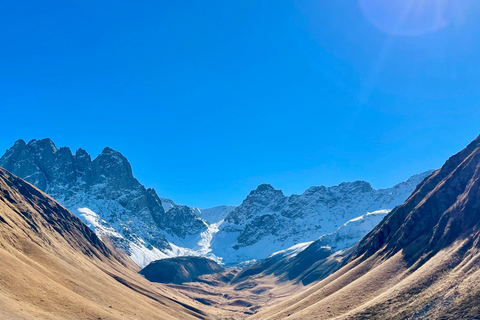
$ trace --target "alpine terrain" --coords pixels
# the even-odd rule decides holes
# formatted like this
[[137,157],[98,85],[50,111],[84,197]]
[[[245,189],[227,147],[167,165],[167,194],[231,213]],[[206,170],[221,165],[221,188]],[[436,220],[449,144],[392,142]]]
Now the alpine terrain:
[[[349,227],[355,225],[359,226],[358,233],[353,228],[349,228],[352,234],[344,236],[354,239],[353,243],[339,239],[338,243],[330,243],[334,248],[341,249],[354,243],[375,226],[370,223],[363,223],[367,221],[373,221],[380,222],[381,216],[398,205],[402,204],[420,182],[432,172],[430,171],[415,176],[391,188],[375,190],[368,182],[362,181],[348,182],[332,187],[318,186],[310,188],[300,195],[285,196],[281,190],[274,189],[271,185],[263,184],[251,192],[241,204],[229,213],[221,224],[212,242],[212,252],[216,255],[222,257],[226,263],[236,264],[244,261],[262,259],[275,252],[306,242],[313,241],[323,235],[333,233],[344,224],[353,219],[360,219],[360,223],[356,225],[353,220]],[[366,219],[362,218],[366,213],[382,210],[375,216],[369,215]]]
[[[421,181],[432,172],[426,172],[415,176],[391,188],[376,190],[367,182],[359,181],[345,183],[332,187],[319,186],[310,188],[300,195],[287,196],[266,183],[251,192],[238,207],[222,206],[206,209],[200,209],[176,204],[173,200],[159,197],[154,189],[144,187],[133,175],[131,165],[122,154],[110,148],[106,148],[94,159],[82,148],[73,153],[68,147],[57,148],[50,139],[26,141],[18,140],[0,159],[0,166],[31,183],[54,198],[79,217],[103,240],[122,250],[140,267],[146,267],[150,262],[160,259],[179,256],[205,256],[229,267],[265,258],[271,254],[301,243],[310,242],[335,231],[350,220],[347,234],[339,238],[328,237],[332,250],[340,250],[356,242],[378,222],[384,214],[404,201]],[[382,210],[373,216],[366,213]]]

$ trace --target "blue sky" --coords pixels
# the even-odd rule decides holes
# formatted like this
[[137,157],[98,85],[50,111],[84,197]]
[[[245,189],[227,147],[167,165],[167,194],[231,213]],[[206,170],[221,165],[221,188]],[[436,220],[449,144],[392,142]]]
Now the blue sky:
[[106,145],[118,150],[130,160],[136,177],[145,185],[156,188],[159,194],[183,204],[205,207],[221,204],[239,204],[250,190],[265,181],[289,194],[302,192],[311,185],[334,185],[343,181],[368,180],[375,188],[388,187],[416,173],[441,166],[448,157],[462,148],[480,133],[480,5],[476,0],[438,0],[424,1],[402,0],[359,0],[317,1],[3,1],[0,7],[0,87],[1,129],[0,150],[6,150],[16,139],[51,138],[59,146],[82,147],[95,157]]

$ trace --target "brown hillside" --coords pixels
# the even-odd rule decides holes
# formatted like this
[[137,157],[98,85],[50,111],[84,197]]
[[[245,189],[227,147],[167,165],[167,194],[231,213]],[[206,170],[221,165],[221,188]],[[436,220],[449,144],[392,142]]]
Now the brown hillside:
[[31,185],[0,168],[0,318],[16,319],[51,318],[74,319],[125,318],[172,319],[203,318],[211,316],[197,309],[200,304],[186,298],[175,290],[158,284],[152,284],[137,273],[134,266],[125,259],[116,255],[98,239],[95,234],[76,217],[52,199]]
[[480,278],[480,136],[462,151],[448,160],[443,167],[421,183],[405,204],[395,209],[371,232],[364,238],[338,271],[303,292],[280,304],[256,314],[252,318],[333,319],[480,319],[480,289],[478,285]]

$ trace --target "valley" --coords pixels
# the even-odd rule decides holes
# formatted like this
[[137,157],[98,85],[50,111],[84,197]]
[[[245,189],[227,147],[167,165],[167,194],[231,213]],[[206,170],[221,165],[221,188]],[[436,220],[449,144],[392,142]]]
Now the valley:
[[[346,183],[331,189],[320,187],[322,195],[334,193],[337,202],[328,201],[332,216],[344,220],[350,207],[362,210],[392,203],[406,192],[406,185],[413,190],[404,203],[393,208],[368,212],[339,225],[330,217],[327,223],[335,227],[332,232],[269,254],[264,259],[246,260],[231,266],[207,258],[210,252],[191,254],[179,249],[174,257],[163,256],[142,269],[114,237],[125,239],[126,232],[122,234],[88,208],[78,208],[81,215],[77,218],[54,200],[35,187],[5,170],[0,169],[1,201],[0,219],[1,235],[2,300],[0,318],[118,318],[287,319],[411,319],[440,318],[447,314],[452,318],[475,318],[480,315],[476,302],[480,291],[474,285],[480,278],[479,224],[480,136],[461,152],[451,157],[441,169],[415,177],[388,190],[373,191],[365,182]],[[238,207],[201,210],[173,204],[162,214],[171,216],[160,221],[186,221],[188,228],[176,224],[177,236],[187,243],[189,227],[200,222],[203,226],[200,230],[216,229],[201,240],[215,244],[215,235],[234,226],[246,225],[244,232],[257,232],[256,226],[248,225],[259,217],[270,216],[308,216],[308,201],[300,208],[295,205],[298,198],[319,197],[316,188],[300,196],[287,197],[269,185],[261,185]],[[226,229],[222,229],[223,224],[211,223],[220,217],[227,222]],[[148,231],[170,233],[173,227]],[[272,238],[254,235],[255,240]],[[165,210],[159,202],[155,210]],[[123,205],[123,201],[116,201],[114,207]],[[148,194],[156,194],[137,185]],[[46,190],[56,190],[49,183]],[[375,201],[367,200],[373,192]],[[3,156],[3,163],[12,157]],[[276,224],[268,222],[269,230]],[[136,231],[140,225],[130,225]],[[107,180],[114,176],[102,175]]]
[[480,0],[224,1],[51,1],[2,1],[0,5],[0,320],[480,320]]

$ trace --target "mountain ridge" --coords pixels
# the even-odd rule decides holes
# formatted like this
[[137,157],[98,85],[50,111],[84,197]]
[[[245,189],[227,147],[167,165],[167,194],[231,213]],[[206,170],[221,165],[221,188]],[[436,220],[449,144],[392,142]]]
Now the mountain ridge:
[[403,203],[419,183],[425,178],[430,175],[432,170],[413,176],[407,180],[387,189],[373,189],[370,183],[364,181],[344,182],[333,187],[317,186],[308,188],[304,193],[285,196],[281,190],[277,190],[268,184],[263,184],[251,191],[242,203],[231,211],[220,226],[217,234],[212,243],[212,253],[218,256],[229,257],[226,260],[234,263],[253,259],[258,260],[266,257],[273,252],[284,250],[299,243],[314,241],[319,237],[333,232],[349,220],[362,216],[370,212],[381,210],[390,210]]
[[[286,249],[298,243],[316,240],[320,236],[333,232],[341,225],[351,219],[379,209],[391,209],[405,200],[422,177],[427,176],[429,171],[388,189],[374,190],[369,183],[364,181],[345,182],[333,187],[318,186],[310,187],[303,194],[286,196],[269,184],[262,184],[250,192],[238,207],[226,206],[204,209],[179,205],[170,199],[160,197],[153,188],[146,188],[134,177],[130,163],[121,153],[107,146],[94,160],[84,149],[78,148],[74,155],[68,147],[57,148],[51,139],[29,141],[17,140],[0,159],[0,166],[25,179],[49,194],[77,215],[102,238],[127,253],[142,268],[152,261],[170,257],[189,255],[204,256],[227,265],[234,265],[251,260],[264,258],[274,252]],[[354,203],[352,194],[364,196],[369,205]],[[382,204],[374,199],[381,190]],[[349,202],[349,206],[343,206],[338,203]],[[355,206],[362,207],[358,211]]]

